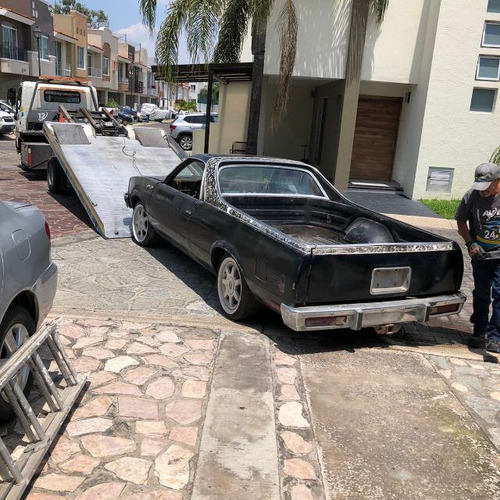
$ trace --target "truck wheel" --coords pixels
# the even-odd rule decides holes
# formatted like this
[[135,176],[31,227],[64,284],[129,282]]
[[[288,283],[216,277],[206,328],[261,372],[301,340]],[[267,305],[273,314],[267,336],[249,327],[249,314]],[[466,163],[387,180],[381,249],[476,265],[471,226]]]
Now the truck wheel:
[[[3,365],[16,349],[22,346],[35,331],[35,325],[29,313],[23,308],[19,306],[15,306],[7,312],[0,326],[0,365]],[[27,397],[30,393],[33,382],[33,377],[27,365],[19,371],[17,377],[17,381]],[[5,396],[1,394],[0,399],[0,422],[2,423],[12,419],[14,417],[14,413],[10,404]]]
[[152,246],[158,242],[158,237],[156,232],[150,222],[149,217],[142,203],[139,202],[134,206],[132,220],[132,240],[140,246],[145,247]]
[[47,169],[47,180],[48,188],[49,192],[55,194],[59,194],[63,191],[65,183],[64,174],[57,158],[52,157],[48,162]]
[[235,259],[227,253],[223,258],[218,270],[217,285],[219,300],[225,315],[231,319],[236,320],[243,320],[249,318],[257,312],[258,304],[247,285],[240,268]]
[[192,136],[187,134],[186,134],[179,136],[178,142],[180,146],[183,150],[192,150]]

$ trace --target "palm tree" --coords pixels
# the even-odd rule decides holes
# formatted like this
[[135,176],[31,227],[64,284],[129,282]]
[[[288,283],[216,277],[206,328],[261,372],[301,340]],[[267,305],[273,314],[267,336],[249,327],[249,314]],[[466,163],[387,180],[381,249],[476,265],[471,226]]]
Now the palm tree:
[[[247,144],[247,151],[252,154],[256,152],[262,85],[267,23],[272,10],[278,0],[172,0],[159,30],[156,43],[156,57],[167,78],[173,78],[172,69],[177,63],[180,33],[184,31],[187,36],[188,52],[194,62],[209,62],[213,52],[213,61],[217,63],[238,62],[244,39],[250,24],[252,32],[252,52],[254,59],[254,65]],[[298,22],[294,0],[284,0],[283,6],[279,17],[278,26],[280,38],[280,70],[278,80],[278,91],[271,124],[273,131],[286,113],[291,79],[295,62],[297,45]],[[158,0],[139,0],[139,5],[145,25],[154,30]],[[378,22],[381,22],[390,0],[353,0],[353,13],[357,3],[370,5]],[[363,40],[363,47],[366,34],[366,19],[361,23],[365,31],[357,34],[356,41]],[[349,53],[362,60],[362,51],[361,56],[350,48]],[[368,7],[363,11],[368,18]],[[357,71],[350,71],[355,78]]]

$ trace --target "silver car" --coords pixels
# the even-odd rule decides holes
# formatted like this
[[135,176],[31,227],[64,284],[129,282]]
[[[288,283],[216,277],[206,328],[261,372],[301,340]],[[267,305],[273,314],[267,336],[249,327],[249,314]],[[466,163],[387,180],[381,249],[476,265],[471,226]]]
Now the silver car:
[[[184,150],[192,150],[192,144],[193,130],[204,129],[205,127],[206,113],[190,113],[186,114],[178,115],[176,119],[170,124],[170,135],[180,146]],[[218,119],[218,113],[211,113],[210,122],[216,123]]]
[[[57,266],[51,260],[51,252],[50,229],[40,210],[32,205],[0,201],[0,366],[37,330],[51,309],[57,286]],[[27,367],[19,372],[19,383],[27,394],[32,384],[32,377]],[[0,421],[9,420],[13,415],[10,404],[0,395]]]

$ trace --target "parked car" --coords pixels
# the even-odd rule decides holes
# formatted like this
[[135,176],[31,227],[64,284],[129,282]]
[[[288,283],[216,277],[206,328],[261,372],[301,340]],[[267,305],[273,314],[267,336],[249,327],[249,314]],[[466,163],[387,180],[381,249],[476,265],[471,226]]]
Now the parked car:
[[137,112],[130,107],[128,106],[121,106],[118,110],[116,114],[114,116],[119,122],[124,123],[133,123],[133,122],[138,120],[137,116]]
[[[193,131],[199,129],[204,129],[205,127],[206,113],[190,113],[181,115],[180,112],[177,117],[170,125],[170,135],[180,146],[184,150],[192,150],[192,143]],[[216,123],[218,119],[218,113],[211,113],[210,120],[212,123]]]
[[356,330],[372,326],[380,333],[394,332],[404,323],[459,313],[466,297],[459,291],[463,272],[463,257],[457,243],[363,208],[349,201],[317,170],[309,165],[289,160],[201,155],[194,155],[182,163],[163,180],[151,177],[132,177],[125,197],[126,205],[132,208],[132,237],[141,246],[151,246],[161,235],[217,276],[218,297],[224,313],[231,319],[242,320],[250,317],[261,303],[280,314],[285,324],[296,331],[344,328]]
[[[57,287],[57,267],[51,260],[51,248],[49,227],[42,214],[36,207],[26,204],[0,201],[0,362],[10,357],[39,327],[51,308]],[[27,395],[32,383],[32,377],[28,368],[23,368],[19,374],[19,382]],[[8,420],[13,416],[12,409],[4,398],[0,395],[0,421]]]
[[0,100],[0,111],[6,112],[7,113],[13,118],[15,117],[15,110],[8,102],[4,100]]
[[11,114],[4,111],[0,111],[0,136],[6,134],[11,133],[14,131],[15,127],[15,122],[14,118]]
[[138,113],[138,119],[141,121],[154,121],[161,122],[165,119],[170,119],[170,114],[169,110],[159,108],[156,104],[148,103],[144,103],[141,107],[140,111]]

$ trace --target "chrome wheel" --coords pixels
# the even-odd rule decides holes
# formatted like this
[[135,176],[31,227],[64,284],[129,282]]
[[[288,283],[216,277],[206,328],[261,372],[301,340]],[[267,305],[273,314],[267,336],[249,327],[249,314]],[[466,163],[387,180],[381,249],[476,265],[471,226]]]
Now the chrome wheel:
[[192,148],[192,137],[187,135],[185,135],[180,137],[179,142],[180,147],[184,150],[191,150]]
[[135,239],[140,243],[144,242],[148,234],[149,224],[149,220],[146,212],[143,205],[139,204],[134,207],[132,226],[133,234]]
[[220,302],[226,313],[231,314],[235,312],[240,305],[242,296],[242,279],[239,268],[234,259],[228,257],[222,264],[218,274],[218,291]]
[[[1,364],[5,363],[7,359],[11,357],[29,338],[29,333],[27,327],[21,323],[16,323],[7,331],[1,349]],[[18,373],[16,379],[21,389],[24,390],[26,386],[30,372],[28,366],[24,366]],[[2,395],[3,399],[7,401],[3,394]]]

